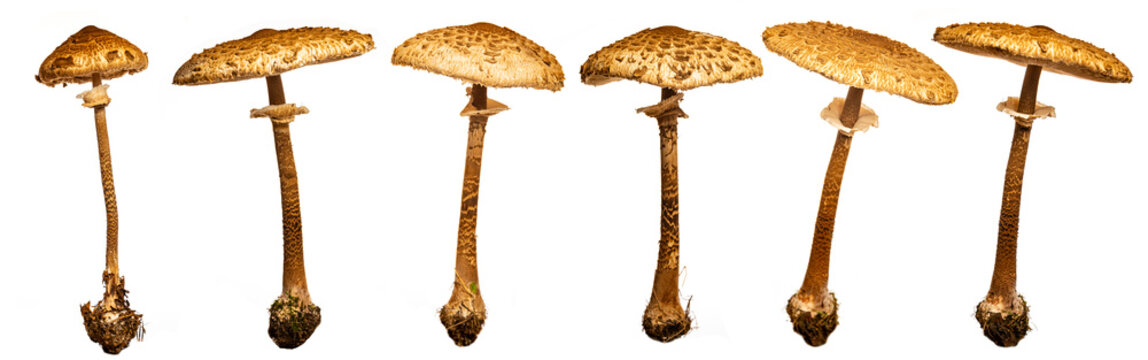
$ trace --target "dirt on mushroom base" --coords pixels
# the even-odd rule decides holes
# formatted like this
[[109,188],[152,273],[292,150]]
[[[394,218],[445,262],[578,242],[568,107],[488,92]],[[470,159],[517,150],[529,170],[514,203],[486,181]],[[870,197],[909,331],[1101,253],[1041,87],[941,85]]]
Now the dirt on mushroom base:
[[451,303],[440,309],[439,313],[440,321],[447,331],[449,336],[457,346],[467,346],[473,343],[482,329],[486,318],[485,309],[475,309],[478,311],[472,311],[471,308],[461,303]]
[[272,305],[270,309],[270,324],[268,332],[274,343],[281,348],[292,349],[302,345],[313,333],[321,321],[320,308],[312,304],[302,306],[298,297],[282,294]]
[[[124,287],[124,278],[120,277],[110,290],[116,302],[107,307],[102,299],[93,308],[89,302],[80,306],[81,313],[88,336],[94,342],[100,344],[105,352],[111,354],[117,354],[129,345],[132,338],[138,337],[141,341],[145,331],[142,325],[142,315],[130,309],[127,299],[127,292]],[[112,275],[105,271],[104,276],[105,284],[112,279]]]
[[644,331],[651,339],[662,342],[670,342],[687,334],[692,328],[692,318],[689,307],[690,301],[687,301],[687,307],[683,310],[677,306],[662,306],[655,302],[649,303],[643,316],[642,325]]
[[978,304],[975,316],[983,331],[985,336],[997,345],[1003,347],[1009,347],[1016,346],[1026,335],[1030,328],[1028,324],[1029,320],[1028,315],[1029,309],[1023,297],[1017,294],[1017,298],[1013,300],[1011,306],[1004,306],[1003,301],[991,302],[987,299]]
[[793,325],[793,330],[803,337],[804,341],[811,346],[820,346],[825,344],[830,334],[834,331],[838,324],[838,303],[833,293],[828,293],[825,304],[821,306],[812,306],[799,298],[800,293],[793,295],[787,304],[786,311]]
[[642,328],[649,337],[663,343],[668,343],[679,337],[683,336],[692,329],[693,320],[690,315],[690,311],[670,310],[667,313],[667,308],[657,307],[646,307],[646,312],[642,316]]

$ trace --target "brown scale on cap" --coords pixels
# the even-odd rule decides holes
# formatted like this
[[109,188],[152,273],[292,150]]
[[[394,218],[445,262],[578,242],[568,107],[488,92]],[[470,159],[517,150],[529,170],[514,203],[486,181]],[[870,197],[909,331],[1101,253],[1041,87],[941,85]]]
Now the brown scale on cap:
[[44,60],[39,69],[39,74],[35,77],[38,82],[51,86],[62,83],[72,83],[79,84],[91,82],[94,74],[103,81],[119,77],[125,74],[132,74],[145,70],[148,65],[148,59],[145,53],[132,43],[108,31],[89,25],[72,35],[60,45]]
[[395,49],[391,60],[393,65],[404,65],[487,87],[522,87],[556,91],[562,88],[565,76],[555,56],[529,39],[507,28],[488,23],[481,22],[469,25],[445,27],[421,33],[407,40]]
[[283,30],[262,29],[245,38],[222,43],[195,55],[181,66],[174,76],[173,83],[179,85],[198,85],[243,80],[278,75],[300,67],[345,59],[361,55],[375,48],[371,35],[349,30],[321,27],[303,27]]
[[604,47],[590,56],[581,68],[581,79],[584,84],[599,85],[619,80],[627,79],[680,91],[721,83],[731,83],[759,76],[763,73],[759,58],[737,43],[715,35],[687,30],[674,26],[664,26],[656,28],[643,30]]
[[769,27],[762,34],[763,41],[768,49],[792,61],[801,67],[818,73],[836,82],[859,88],[881,91],[901,96],[920,103],[935,105],[954,103],[958,92],[955,82],[943,69],[929,58],[912,47],[884,36],[837,24],[817,22],[783,24]]
[[1045,26],[1025,26],[1002,23],[968,23],[938,27],[934,33],[933,40],[951,48],[979,55],[1001,58],[1023,66],[1030,65],[1042,66],[1045,70],[1095,81],[1117,83],[1126,83],[1132,81],[1132,75],[1128,67],[1113,54],[1088,42],[1063,35]]

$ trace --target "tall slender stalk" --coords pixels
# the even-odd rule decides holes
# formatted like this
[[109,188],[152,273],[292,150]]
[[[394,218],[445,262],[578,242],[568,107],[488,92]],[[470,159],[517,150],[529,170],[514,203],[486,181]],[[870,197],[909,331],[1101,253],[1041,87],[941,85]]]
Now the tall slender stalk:
[[[281,192],[283,239],[283,267],[282,292],[290,296],[298,297],[303,304],[311,304],[306,279],[303,250],[303,237],[297,173],[294,162],[289,123],[272,121]],[[267,77],[269,101],[271,105],[281,105],[286,103],[280,75]]]
[[[477,211],[484,135],[488,116],[484,115],[471,115],[469,119],[469,131],[460,210],[455,272],[452,294],[448,302],[440,311],[440,320],[448,332],[448,336],[459,346],[467,346],[474,342],[482,329],[486,316],[485,305],[482,299],[478,276],[476,239]],[[487,109],[487,90],[484,85],[473,84],[471,90],[471,105],[477,110]]]
[[[852,136],[838,132],[824,181],[823,187],[809,260],[803,284],[799,291],[790,299],[787,310],[794,327],[794,331],[802,335],[805,341],[812,346],[823,345],[838,323],[836,298],[828,289],[828,281],[831,247],[839,196],[845,168],[851,144]],[[858,120],[863,92],[862,88],[850,87],[845,102],[840,118],[842,125],[851,129]]]
[[[1016,123],[1005,175],[994,270],[989,290],[984,301],[978,305],[976,316],[986,336],[999,346],[1015,346],[1028,332],[1028,311],[1027,302],[1016,292],[1016,260],[1020,205],[1024,171],[1031,129],[1031,122],[1018,119]],[[1035,112],[1036,98],[1042,67],[1028,64],[1018,104],[1017,112],[1024,114],[1031,114]]]
[[[102,185],[104,193],[107,225],[106,230],[106,258],[105,269],[102,275],[105,288],[102,300],[92,309],[89,302],[81,306],[81,314],[84,319],[86,330],[91,340],[100,344],[105,352],[112,354],[118,353],[128,346],[132,338],[142,334],[142,315],[133,311],[126,297],[127,291],[124,285],[124,279],[119,275],[118,258],[118,214],[111,161],[110,144],[108,137],[106,121],[106,104],[93,107],[100,163]],[[91,81],[93,89],[103,85],[100,73],[94,73]]]
[[[309,338],[321,321],[320,308],[313,304],[308,291],[304,263],[302,228],[297,175],[295,166],[290,136],[289,122],[272,121],[280,181],[281,195],[284,257],[283,264],[282,292],[279,298],[271,305],[269,334],[275,343],[282,348],[294,348],[300,346]],[[266,76],[270,105],[281,105],[286,103],[281,76]]]
[[[105,280],[104,308],[111,309],[119,297],[114,289],[119,285],[118,248],[118,213],[111,160],[110,145],[108,137],[106,119],[106,106],[97,106],[93,109],[94,113],[100,163],[101,177],[105,201],[106,215],[106,264],[105,271],[109,280]],[[92,80],[93,89],[103,84],[99,74],[94,74]]]
[[[677,115],[670,114],[657,117],[660,135],[661,151],[661,182],[662,192],[661,233],[657,265],[651,297],[643,317],[643,329],[650,338],[664,342],[668,342],[684,335],[690,330],[691,320],[687,311],[683,309],[680,303],[678,286],[679,270],[679,222],[677,140]],[[661,100],[666,100],[677,94],[675,90],[664,87],[661,92]]]

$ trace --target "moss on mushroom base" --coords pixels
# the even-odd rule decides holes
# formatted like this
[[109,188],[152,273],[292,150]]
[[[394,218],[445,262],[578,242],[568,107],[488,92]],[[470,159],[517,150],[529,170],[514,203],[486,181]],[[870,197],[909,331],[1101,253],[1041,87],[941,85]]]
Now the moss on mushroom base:
[[449,336],[457,346],[467,346],[473,343],[482,329],[486,318],[485,308],[479,308],[472,312],[471,308],[459,302],[452,302],[440,309],[439,314],[440,321],[447,331]]
[[283,294],[273,303],[270,309],[270,324],[268,332],[275,344],[281,348],[292,349],[302,345],[313,333],[321,321],[320,308],[314,304],[301,305],[298,297]]
[[642,323],[643,329],[650,338],[662,342],[669,342],[685,335],[691,330],[692,320],[690,317],[688,310],[682,310],[680,306],[671,306],[658,304],[657,302],[651,302],[647,307],[643,317]]
[[813,303],[812,298],[803,300],[801,294],[792,295],[785,309],[793,325],[793,330],[802,336],[807,345],[820,346],[826,343],[829,335],[834,331],[838,324],[838,303],[833,293],[828,293],[820,304]]
[[978,304],[975,316],[981,327],[985,336],[999,346],[1004,347],[1016,346],[1025,336],[1030,328],[1028,324],[1029,320],[1028,315],[1029,309],[1026,301],[1018,294],[1009,304],[1005,303],[1004,299],[999,297],[995,299],[987,298]]
[[[104,299],[99,301],[95,307],[91,306],[90,302],[83,304],[80,308],[87,334],[92,341],[100,344],[105,352],[111,354],[117,354],[129,345],[131,339],[138,336],[142,337],[143,330],[142,323],[142,315],[130,309],[126,297],[127,292],[124,288],[124,280],[121,276],[118,282],[114,282],[108,290],[113,295],[114,303],[106,306]],[[104,272],[105,282],[112,280],[108,272]]]

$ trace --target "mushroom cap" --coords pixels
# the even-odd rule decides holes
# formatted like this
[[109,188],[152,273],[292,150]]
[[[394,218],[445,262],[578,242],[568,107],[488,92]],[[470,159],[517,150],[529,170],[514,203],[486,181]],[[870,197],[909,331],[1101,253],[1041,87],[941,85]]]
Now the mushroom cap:
[[102,79],[111,79],[145,70],[149,64],[146,54],[130,42],[108,31],[89,25],[72,35],[60,45],[44,60],[39,69],[39,74],[35,77],[38,82],[51,86],[62,83],[71,83],[80,84],[90,82],[93,74],[99,74]]
[[884,36],[837,24],[811,21],[807,23],[791,23],[771,26],[762,33],[763,41],[768,49],[805,68],[840,83],[859,88],[881,91],[904,97],[919,103],[935,105],[954,103],[958,92],[956,84],[946,71],[929,58],[912,47]]
[[674,26],[664,26],[656,28],[643,30],[613,43],[592,54],[581,67],[581,81],[594,86],[624,79],[628,79],[657,86],[681,91],[719,83],[730,83],[761,76],[763,71],[759,58],[737,43],[715,35],[687,30]]
[[1029,27],[1004,23],[967,23],[938,27],[934,33],[933,40],[951,48],[979,55],[1001,58],[1022,66],[1037,65],[1054,72],[1102,82],[1121,83],[1131,82],[1132,75],[1128,67],[1112,54],[1090,43],[1061,34],[1045,26],[1035,26]]
[[375,48],[371,35],[350,30],[322,27],[304,27],[284,30],[262,29],[242,39],[224,42],[194,55],[178,69],[172,83],[179,85],[199,85],[242,80],[277,75],[305,66],[340,60],[361,55]]
[[508,28],[483,22],[468,25],[452,26],[423,32],[405,41],[394,50],[391,61],[393,65],[403,65],[450,77],[467,82],[492,87],[522,87],[558,91],[563,87],[564,75],[561,66],[555,57],[545,49],[532,41]]

